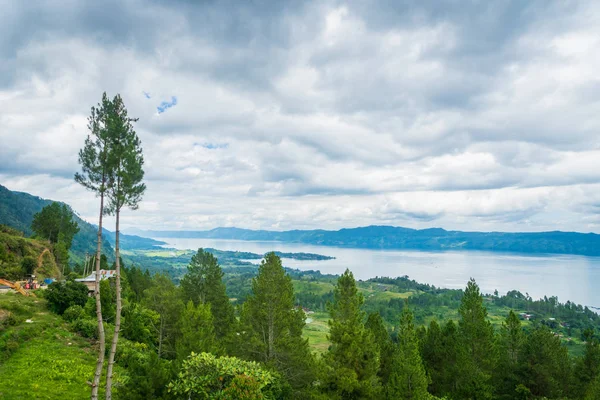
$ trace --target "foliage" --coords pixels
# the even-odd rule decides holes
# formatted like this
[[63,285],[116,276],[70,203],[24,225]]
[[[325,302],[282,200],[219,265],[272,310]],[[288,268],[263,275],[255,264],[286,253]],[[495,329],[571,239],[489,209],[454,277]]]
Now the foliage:
[[22,259],[21,263],[21,267],[25,275],[29,275],[33,274],[35,269],[37,266],[37,261],[34,257],[28,256],[27,256]]
[[261,263],[257,274],[252,283],[252,293],[245,302],[241,316],[243,353],[247,358],[265,363],[279,371],[295,391],[300,391],[310,385],[314,379],[313,361],[307,340],[302,337],[302,329],[305,324],[304,312],[294,306],[294,294],[291,279],[285,272],[281,264],[281,258],[270,252]]
[[85,313],[83,307],[80,305],[73,305],[69,307],[68,307],[63,314],[63,319],[68,322],[72,322],[85,317]]
[[155,352],[144,343],[133,343],[126,341],[118,348],[116,359],[117,364],[125,369],[121,382],[117,392],[117,398],[128,400],[140,400],[173,398],[167,392],[167,388],[170,381],[175,378],[175,373],[172,361],[159,358],[156,352]]
[[460,317],[459,324],[459,331],[461,340],[458,363],[460,379],[457,390],[458,397],[485,399],[492,397],[493,387],[490,382],[495,363],[494,330],[487,318],[487,310],[483,305],[483,298],[475,281],[471,279],[468,283],[459,310]]
[[71,306],[78,305],[83,307],[86,303],[88,298],[88,288],[83,284],[76,282],[66,281],[68,282],[54,282],[50,284],[45,292],[45,298],[47,299],[49,308],[54,312],[61,315]]
[[523,354],[523,364],[524,368],[521,375],[521,381],[531,392],[535,396],[553,398],[559,398],[567,394],[569,390],[571,367],[568,357],[567,349],[560,344],[560,339],[551,332],[549,328],[541,326],[528,335],[524,345]]
[[419,345],[413,322],[413,316],[407,305],[402,315],[399,328],[398,343],[392,362],[390,375],[388,384],[386,388],[387,398],[392,399],[426,399],[428,395],[427,387],[429,382],[419,352]]
[[187,268],[187,272],[182,279],[180,283],[183,297],[186,301],[192,301],[194,305],[206,304],[210,305],[215,335],[227,347],[232,348],[233,336],[236,331],[236,322],[233,307],[226,293],[225,285],[222,280],[223,273],[215,257],[202,249],[198,249],[197,253],[193,255]]
[[54,244],[60,242],[64,243],[67,250],[70,248],[73,238],[79,231],[78,223],[73,218],[73,211],[65,204],[61,204],[57,202],[53,202],[34,215],[31,225],[32,230],[37,237],[45,239]]
[[183,359],[193,352],[213,352],[218,350],[213,324],[213,318],[211,312],[210,305],[204,304],[198,304],[196,307],[193,302],[189,301],[182,313],[178,326],[179,334],[176,344],[176,350],[179,359]]
[[233,393],[242,392],[249,399],[271,399],[276,398],[277,378],[274,374],[262,368],[258,363],[250,361],[244,361],[234,357],[217,357],[208,353],[197,354],[193,353],[184,361],[177,380],[169,384],[169,390],[179,398],[194,399],[221,399],[232,398]]
[[331,347],[325,355],[326,372],[324,377],[325,385],[324,389],[330,396],[345,398],[376,398],[380,391],[380,383],[377,375],[379,364],[379,354],[372,332],[364,327],[365,312],[361,311],[361,306],[364,300],[362,295],[358,292],[353,274],[347,269],[340,277],[334,291],[334,302],[328,306],[331,318],[329,322]]

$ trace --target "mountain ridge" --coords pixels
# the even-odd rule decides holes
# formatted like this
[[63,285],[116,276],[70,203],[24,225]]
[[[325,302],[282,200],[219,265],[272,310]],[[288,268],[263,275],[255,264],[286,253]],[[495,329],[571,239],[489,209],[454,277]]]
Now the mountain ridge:
[[281,231],[255,230],[233,227],[219,227],[208,230],[190,231],[156,230],[136,231],[143,235],[155,238],[191,238],[274,241],[355,248],[396,250],[476,250],[541,254],[567,254],[591,256],[600,256],[600,234],[556,231],[534,232],[486,232],[446,230],[442,228],[432,228],[418,229],[380,225],[371,225],[354,228],[344,228],[337,230],[293,230]]

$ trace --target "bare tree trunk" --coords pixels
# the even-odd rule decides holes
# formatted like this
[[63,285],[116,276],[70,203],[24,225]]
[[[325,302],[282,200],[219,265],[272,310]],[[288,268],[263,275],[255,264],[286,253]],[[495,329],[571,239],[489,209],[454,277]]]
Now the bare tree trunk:
[[115,251],[116,259],[116,307],[115,328],[110,351],[107,369],[106,384],[106,400],[112,400],[112,380],[114,361],[118,342],[121,320],[121,311],[122,307],[121,296],[121,276],[120,261],[119,238],[119,232],[120,210],[116,209],[116,214]]
[[98,357],[92,387],[91,400],[98,400],[98,391],[104,362],[105,350],[105,335],[101,308],[100,285],[99,287],[101,258],[102,234],[102,223],[104,207],[104,194],[102,191],[101,195],[99,224],[97,240],[96,263],[95,290],[96,310],[98,325],[98,334],[99,342]]

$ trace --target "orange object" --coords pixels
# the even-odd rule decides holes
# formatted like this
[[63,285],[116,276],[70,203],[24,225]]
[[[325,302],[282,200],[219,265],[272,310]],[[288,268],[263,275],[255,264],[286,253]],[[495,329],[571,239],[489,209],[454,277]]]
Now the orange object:
[[14,283],[7,280],[1,279],[0,280],[0,285],[5,285],[13,289],[21,294],[25,296],[31,296],[35,297],[34,293],[30,293],[23,289],[18,283]]

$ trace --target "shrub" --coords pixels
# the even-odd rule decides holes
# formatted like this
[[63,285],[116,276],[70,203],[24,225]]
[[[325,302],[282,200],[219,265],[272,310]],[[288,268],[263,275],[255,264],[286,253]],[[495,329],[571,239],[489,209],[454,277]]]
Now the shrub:
[[56,313],[61,315],[71,306],[75,305],[84,306],[88,299],[88,290],[85,285],[77,282],[54,282],[48,286],[48,288],[45,292],[45,296],[48,301],[48,304],[51,310]]
[[75,320],[72,324],[72,329],[84,337],[92,339],[97,339],[98,329],[97,321],[95,320],[82,318]]
[[259,363],[241,360],[235,357],[216,357],[209,353],[203,353],[197,354],[193,353],[184,361],[177,380],[169,384],[169,391],[175,395],[193,398],[218,399],[230,398],[240,393],[244,393],[248,396],[244,399],[270,399],[277,398],[277,394],[273,393],[278,385],[278,379],[274,373],[265,370]]
[[34,271],[37,266],[37,262],[36,262],[35,258],[34,258],[30,256],[27,256],[22,259],[21,266],[22,270],[25,275],[29,275],[33,274]]
[[63,312],[63,317],[66,321],[71,322],[81,319],[85,316],[84,309],[79,305],[73,305],[66,309],[64,313]]

